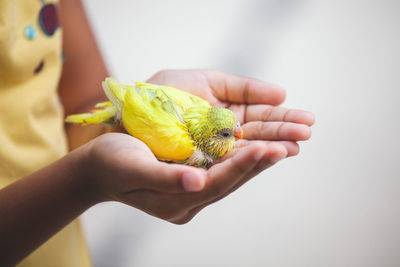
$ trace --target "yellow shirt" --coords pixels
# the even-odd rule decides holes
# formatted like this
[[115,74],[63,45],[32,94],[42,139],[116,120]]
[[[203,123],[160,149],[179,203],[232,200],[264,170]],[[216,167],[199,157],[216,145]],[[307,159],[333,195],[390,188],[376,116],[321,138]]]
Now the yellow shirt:
[[[56,4],[48,1],[32,0],[25,1],[5,0],[0,0],[0,188],[4,187],[20,178],[33,172],[63,156],[67,151],[67,147],[63,124],[63,111],[57,95],[57,86],[60,78],[62,62],[61,37],[61,29],[57,27]],[[21,262],[19,266],[69,266],[90,266],[90,261],[79,222],[75,220],[29,256]]]

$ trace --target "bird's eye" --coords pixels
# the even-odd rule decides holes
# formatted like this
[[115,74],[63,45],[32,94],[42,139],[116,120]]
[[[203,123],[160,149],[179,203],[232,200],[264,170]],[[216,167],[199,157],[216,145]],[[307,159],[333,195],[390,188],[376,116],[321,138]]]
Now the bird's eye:
[[221,133],[222,136],[226,138],[231,136],[231,132],[228,130],[222,130]]

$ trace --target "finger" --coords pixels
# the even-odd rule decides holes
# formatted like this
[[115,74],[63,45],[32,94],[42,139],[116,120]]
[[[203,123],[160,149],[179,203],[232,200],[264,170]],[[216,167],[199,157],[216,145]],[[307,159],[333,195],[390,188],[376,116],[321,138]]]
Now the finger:
[[185,214],[194,208],[200,206],[224,195],[226,195],[226,192],[246,175],[258,162],[260,158],[264,155],[266,146],[260,142],[260,143],[249,145],[248,147],[241,149],[231,157],[220,163],[212,166],[207,172],[208,176],[206,184],[203,190],[200,192],[193,194],[188,193],[177,196],[170,202],[174,207],[178,205],[173,203],[178,203],[184,208],[185,212],[178,213],[176,217],[170,217],[169,220],[178,223],[184,223]]
[[136,188],[145,189],[149,189],[164,192],[194,192],[202,190],[204,186],[206,178],[204,170],[190,166],[175,164],[169,164],[164,162],[156,161],[149,162],[148,159],[143,165],[138,162],[137,166],[142,166],[139,168],[135,168],[135,177],[137,185]]
[[209,171],[208,180],[204,189],[200,192],[194,193],[174,194],[173,196],[169,194],[163,194],[146,190],[139,190],[133,194],[127,196],[125,203],[132,205],[150,214],[177,224],[182,224],[189,221],[204,207],[222,198],[231,192],[233,188],[245,178],[254,168],[260,162],[257,159],[265,157],[267,154],[271,159],[271,161],[276,161],[276,154],[273,149],[269,149],[269,151],[265,151],[266,145],[258,143],[250,145],[236,154],[235,157],[219,164],[217,169],[214,165]]
[[313,114],[307,111],[286,108],[277,106],[277,107],[272,106],[268,105],[249,105],[244,113],[245,113],[245,119],[244,117],[245,122],[256,121],[262,121],[266,122],[271,121],[277,121],[290,122],[304,124],[310,126],[314,125],[315,118]]
[[260,142],[264,144],[264,145],[268,145],[273,142],[282,144],[286,149],[287,153],[287,157],[290,157],[298,155],[300,148],[297,142],[293,141],[271,141],[251,140],[242,139],[238,141],[237,140],[233,149],[222,157],[215,161],[214,160],[214,164],[216,164],[234,156],[237,151],[245,147],[255,143]]
[[247,172],[253,168],[265,153],[266,145],[260,142],[248,146],[238,150],[232,157],[228,158],[222,162],[214,165],[208,170],[208,176],[206,184],[204,190],[201,192],[207,195],[206,199],[211,199],[216,197],[222,194],[227,191],[230,187],[243,177]]
[[242,147],[248,146],[250,144],[254,142],[262,142],[267,145],[268,145],[273,142],[274,143],[279,143],[283,145],[286,149],[288,153],[287,155],[288,157],[297,155],[298,154],[300,150],[299,146],[296,142],[292,141],[268,141],[250,140],[242,139],[238,141],[237,140],[235,147],[235,149],[239,149]]
[[233,192],[243,185],[245,183],[266,169],[271,167],[278,162],[283,159],[287,157],[288,157],[288,152],[282,143],[276,142],[271,142],[268,146],[268,148],[266,152],[255,166],[239,181],[230,189],[229,194]]
[[227,153],[222,157],[214,161],[213,164],[214,165],[218,164],[222,162],[235,156],[240,150],[244,150],[245,149],[249,146],[253,145],[257,145],[264,146],[271,142],[270,141],[252,140],[241,139],[237,141],[236,140],[234,148]]
[[265,169],[270,167],[279,161],[287,156],[287,152],[283,145],[275,142],[268,145],[266,150],[264,154],[255,166],[251,168],[249,172],[240,179],[224,194],[222,194],[200,205],[194,207],[186,213],[180,217],[172,221],[175,223],[182,224],[187,222],[191,220],[197,213],[207,206],[220,200],[226,196],[233,192],[239,188],[245,183]]
[[[288,152],[283,144],[278,142],[272,142],[267,145],[265,150],[260,159],[243,175],[242,179],[237,179],[237,181],[231,188],[228,192],[232,192],[260,172],[270,167],[287,156]],[[233,191],[232,188],[236,188]]]
[[300,151],[300,148],[297,142],[291,141],[274,141],[275,143],[279,143],[283,145],[286,149],[287,151],[287,157],[290,157],[298,155]]
[[214,94],[219,100],[228,102],[239,103],[265,104],[278,105],[284,101],[286,93],[284,89],[276,85],[254,79],[230,74],[218,71],[209,71],[203,71],[209,82],[210,86],[213,90]]
[[295,141],[299,141],[308,140],[311,136],[311,130],[307,125],[288,122],[268,122],[254,121],[242,125],[243,130],[245,139],[256,140],[270,140]]

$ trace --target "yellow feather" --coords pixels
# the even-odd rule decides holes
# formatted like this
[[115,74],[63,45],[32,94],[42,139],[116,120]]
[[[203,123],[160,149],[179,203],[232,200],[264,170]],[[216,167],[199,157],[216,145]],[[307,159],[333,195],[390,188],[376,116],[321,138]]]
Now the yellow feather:
[[122,121],[125,128],[131,135],[141,140],[148,145],[157,158],[164,160],[179,161],[186,159],[194,152],[195,148],[190,136],[185,125],[172,113],[168,112],[163,109],[162,103],[154,100],[149,91],[142,87],[138,94],[134,88],[129,88],[125,94],[124,105],[122,113]]
[[148,92],[154,91],[161,95],[161,91],[169,98],[178,106],[184,111],[185,111],[194,106],[203,106],[210,107],[209,103],[201,98],[184,91],[182,91],[173,87],[163,86],[145,83],[143,82],[134,82],[140,90],[145,90]]
[[[198,97],[191,94],[172,87],[162,86],[139,82],[135,82],[135,86],[124,84],[119,84],[114,78],[107,78],[102,84],[104,90],[110,102],[97,103],[96,108],[101,108],[90,113],[70,115],[66,118],[66,122],[79,123],[84,125],[89,124],[107,122],[113,119],[117,121],[121,121],[128,133],[144,142],[148,146],[158,159],[179,162],[189,161],[196,165],[208,163],[210,159],[205,159],[203,153],[194,153],[198,149],[188,130],[188,125],[186,120],[188,114],[196,115],[202,115],[202,112],[207,112],[211,107],[208,102]],[[222,151],[217,151],[219,156],[223,154],[233,146],[233,143],[228,147],[222,146],[218,146]],[[191,118],[192,125],[196,118]],[[190,109],[190,113],[186,112]],[[200,156],[199,160],[196,156]]]
[[117,110],[115,106],[112,105],[112,103],[107,101],[108,102],[105,102],[97,103],[95,107],[98,108],[102,108],[104,109],[96,110],[92,110],[91,113],[76,114],[68,116],[65,121],[71,123],[78,123],[83,125],[100,123],[109,121],[113,118]]

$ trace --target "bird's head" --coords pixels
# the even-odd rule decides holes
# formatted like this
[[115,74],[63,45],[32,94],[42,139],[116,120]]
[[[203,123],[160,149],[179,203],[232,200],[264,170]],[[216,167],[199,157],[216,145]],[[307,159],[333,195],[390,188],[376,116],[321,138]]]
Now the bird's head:
[[233,112],[228,109],[212,107],[202,114],[198,114],[201,112],[194,112],[199,116],[194,116],[196,122],[192,121],[189,124],[189,131],[193,138],[197,147],[210,156],[215,159],[220,157],[233,148],[236,140],[243,138],[243,131],[238,121]]

